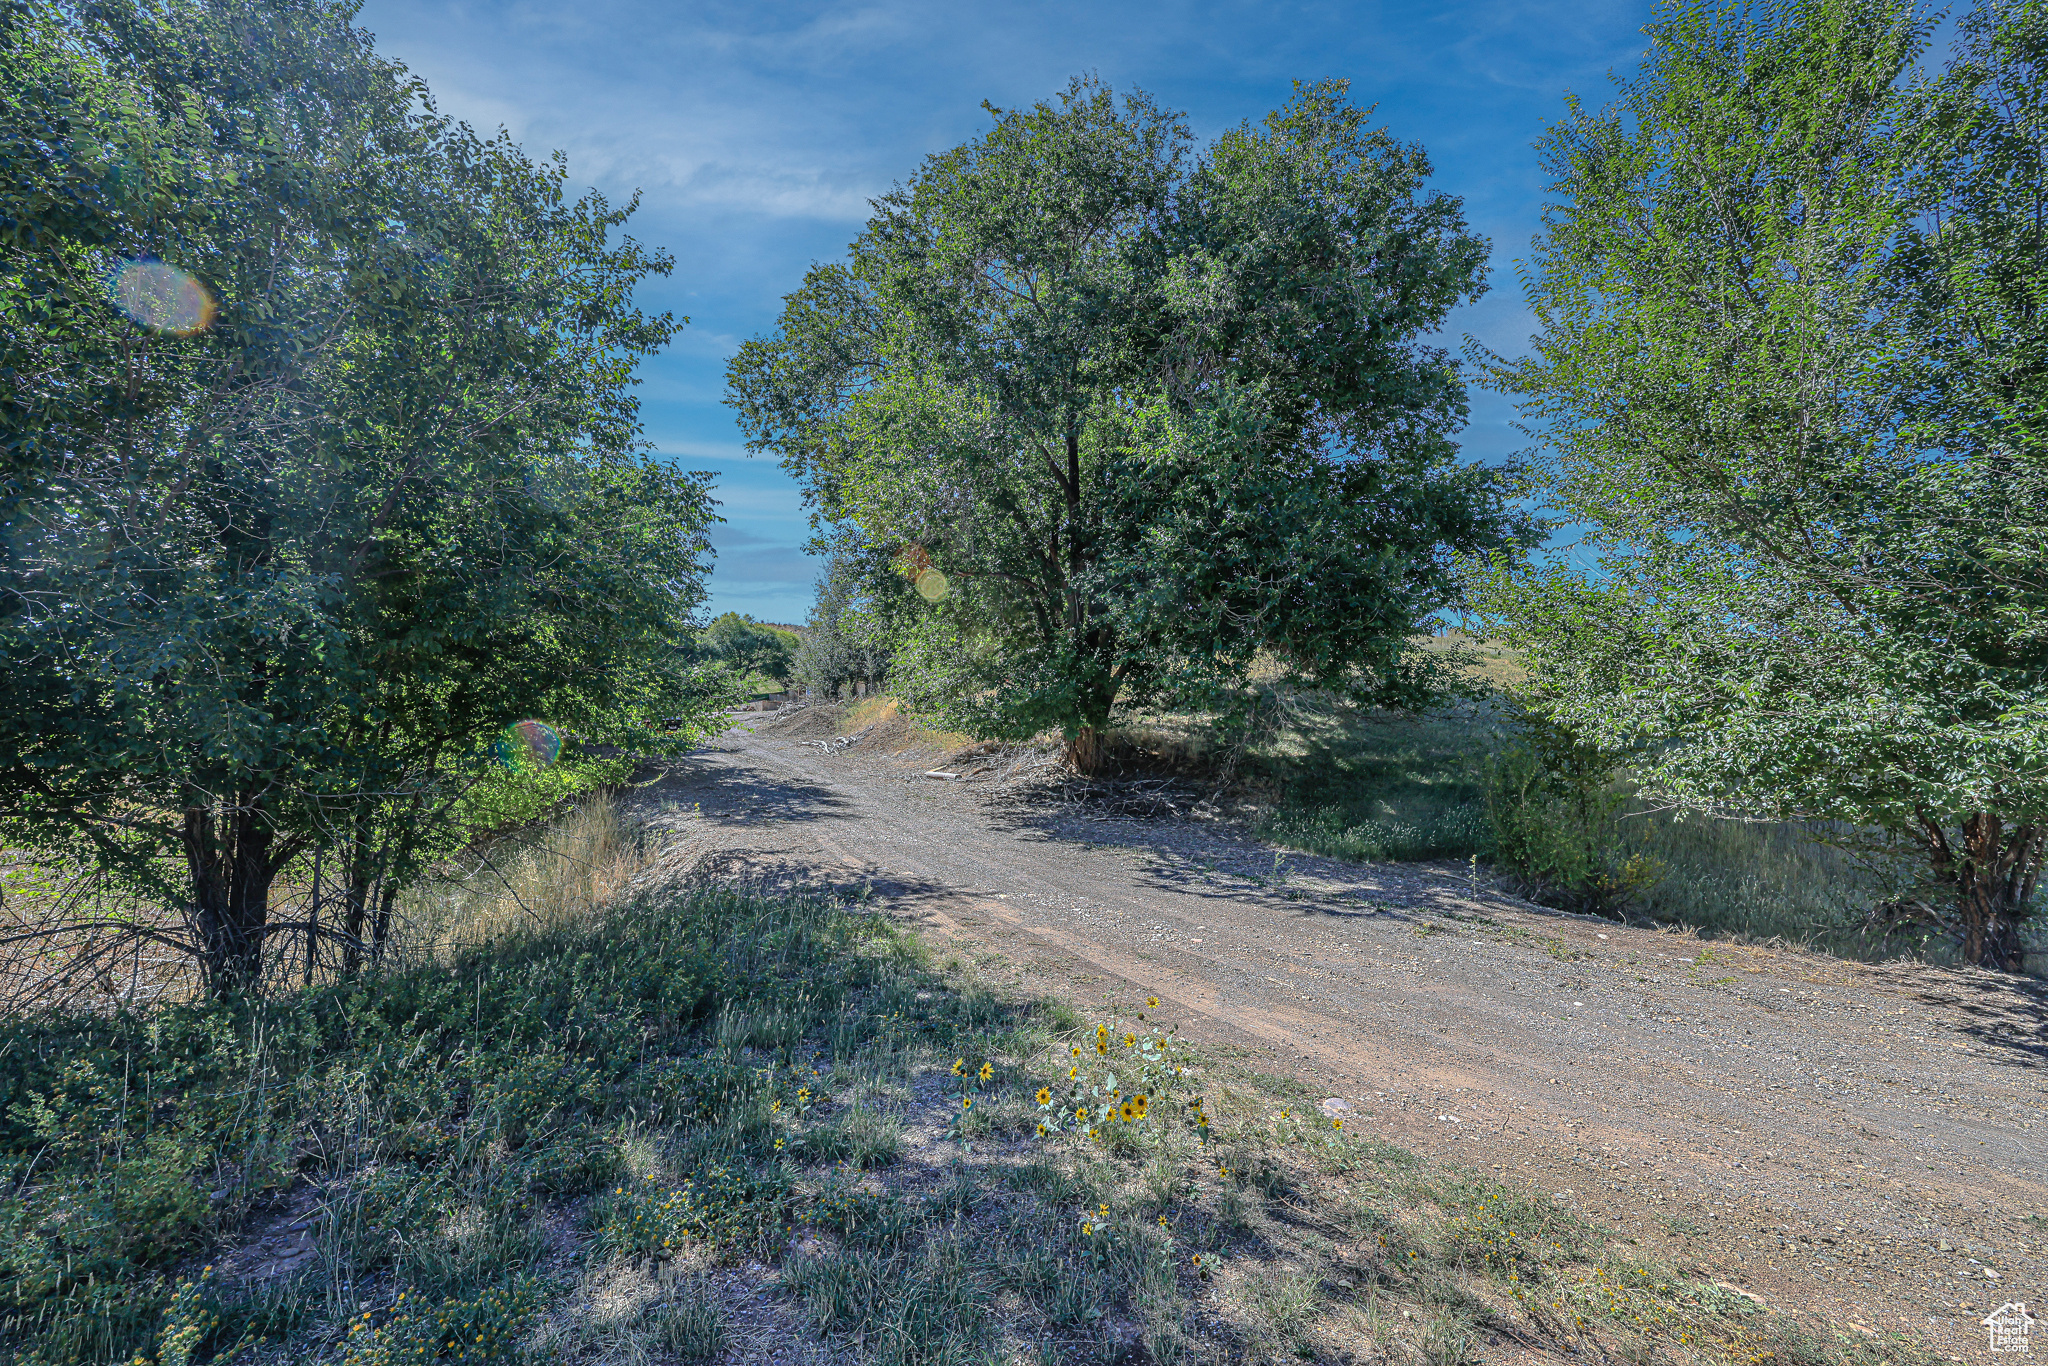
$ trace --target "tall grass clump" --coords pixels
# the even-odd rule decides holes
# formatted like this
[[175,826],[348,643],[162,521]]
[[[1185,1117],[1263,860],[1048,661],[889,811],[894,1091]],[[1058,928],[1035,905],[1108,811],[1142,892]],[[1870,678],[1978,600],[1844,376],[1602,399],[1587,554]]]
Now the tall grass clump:
[[1763,940],[1777,939],[1850,958],[1872,960],[1909,955],[1937,962],[1953,960],[1953,946],[1933,922],[1901,919],[1888,915],[1888,908],[1911,902],[1916,870],[1908,860],[1869,846],[1864,832],[1840,826],[1721,819],[1645,809],[1633,801],[1614,823],[1614,846],[1629,856],[1654,861],[1662,875],[1639,893],[1634,910],[1661,923],[1690,927],[1708,935]]
[[560,928],[583,919],[621,899],[651,861],[642,835],[630,827],[615,801],[601,798],[585,802],[562,818],[519,837],[498,840],[462,854],[415,887],[405,899],[389,953],[401,962],[447,964],[463,953],[523,935]]
[[1413,861],[1487,854],[1494,841],[1484,805],[1486,755],[1500,728],[1488,709],[1457,709],[1416,716],[1363,711],[1326,700],[1292,697],[1276,700],[1271,731],[1245,763],[1249,777],[1274,794],[1255,831],[1263,839],[1316,855],[1365,861]]

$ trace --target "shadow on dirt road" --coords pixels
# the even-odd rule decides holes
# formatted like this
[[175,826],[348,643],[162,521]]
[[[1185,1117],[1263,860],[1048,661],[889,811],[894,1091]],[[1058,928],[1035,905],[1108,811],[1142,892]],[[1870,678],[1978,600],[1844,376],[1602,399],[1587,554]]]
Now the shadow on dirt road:
[[1192,1036],[1252,1067],[1293,1076],[1365,1110],[1368,1130],[1416,1150],[1559,1193],[1643,1251],[1737,1285],[1780,1308],[1815,1313],[1837,1326],[1910,1330],[1965,1360],[1990,1360],[1978,1319],[2006,1301],[2048,1299],[2048,1008],[2039,991],[1988,974],[1855,964],[1784,949],[1735,946],[1549,911],[1494,891],[1464,867],[1350,864],[1276,852],[1218,824],[1118,818],[923,776],[932,754],[806,744],[827,720],[799,715],[736,729],[641,794],[642,809],[710,872],[863,890],[1027,989],[1085,1001],[1159,994]]

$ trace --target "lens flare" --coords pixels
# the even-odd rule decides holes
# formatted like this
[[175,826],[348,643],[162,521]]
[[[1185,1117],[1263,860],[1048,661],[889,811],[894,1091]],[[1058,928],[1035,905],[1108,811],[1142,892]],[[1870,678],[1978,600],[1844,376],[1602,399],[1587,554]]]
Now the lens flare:
[[496,758],[506,767],[519,772],[539,770],[551,765],[558,759],[562,745],[561,737],[554,728],[541,721],[529,719],[510,724],[501,734],[494,747]]
[[949,590],[949,585],[946,575],[934,568],[927,568],[916,577],[914,585],[918,593],[928,601],[937,601],[946,596]]
[[210,328],[217,316],[217,305],[209,289],[190,273],[154,258],[126,261],[109,276],[108,291],[112,304],[136,324],[150,330],[176,336],[190,336]]

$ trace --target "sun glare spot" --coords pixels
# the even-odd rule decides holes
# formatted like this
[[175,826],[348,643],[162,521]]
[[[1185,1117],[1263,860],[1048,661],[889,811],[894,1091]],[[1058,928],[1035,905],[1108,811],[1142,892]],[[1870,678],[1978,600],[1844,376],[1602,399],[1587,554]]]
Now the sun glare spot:
[[122,263],[109,277],[109,297],[114,306],[140,327],[175,336],[190,336],[208,329],[215,320],[218,307],[209,289],[190,273],[160,260],[145,258]]
[[529,719],[510,724],[501,734],[493,749],[500,764],[516,771],[530,771],[549,767],[559,756],[562,744],[560,734],[552,727],[541,721]]
[[949,586],[946,576],[935,568],[927,568],[916,577],[914,586],[920,595],[930,601],[937,601],[946,596]]

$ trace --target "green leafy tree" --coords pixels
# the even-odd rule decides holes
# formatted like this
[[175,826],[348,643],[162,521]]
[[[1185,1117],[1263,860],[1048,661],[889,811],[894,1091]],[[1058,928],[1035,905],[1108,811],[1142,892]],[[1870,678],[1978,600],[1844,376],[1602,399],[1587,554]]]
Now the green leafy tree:
[[790,676],[791,660],[796,644],[793,634],[756,621],[737,612],[729,611],[715,618],[702,635],[703,644],[713,655],[743,675],[757,672],[779,683],[787,683]]
[[892,672],[895,649],[916,594],[896,565],[896,557],[842,537],[829,551],[825,570],[817,582],[813,606],[792,660],[792,675],[813,691],[836,696],[842,685],[858,680],[872,684],[886,680]]
[[0,570],[0,827],[15,846],[99,862],[133,894],[185,912],[183,926],[140,917],[131,928],[193,950],[217,993],[250,985],[272,935],[315,927],[274,919],[269,901],[280,870],[316,851],[335,850],[350,904],[334,934],[357,953],[404,880],[465,832],[460,817],[516,804],[501,728],[527,718],[588,740],[654,744],[647,720],[701,710],[701,691],[675,662],[700,596],[711,507],[703,478],[677,475],[643,453],[631,389],[634,358],[662,347],[678,324],[632,307],[634,282],[670,264],[617,233],[629,210],[561,196],[563,172],[439,116],[404,69],[378,57],[335,0],[108,2],[0,7]]
[[1946,73],[1918,72],[1930,17],[1887,0],[1787,0],[1782,4],[1664,10],[1644,69],[1599,116],[1575,107],[1543,144],[1556,198],[1530,264],[1530,300],[1541,326],[1528,359],[1496,367],[1547,449],[1544,490],[1586,533],[1593,568],[1496,566],[1480,593],[1492,630],[1524,649],[1560,720],[1597,745],[1634,754],[1652,793],[1699,810],[1850,822],[1920,846],[1931,878],[1945,886],[1965,959],[2017,971],[2048,826],[2048,450],[2044,445],[2048,104],[2048,10],[2037,3],[1988,4],[1968,16]]
[[1424,620],[1457,596],[1452,554],[1509,545],[1518,531],[1493,473],[1458,464],[1451,438],[1465,412],[1455,365],[1419,340],[1482,287],[1486,245],[1464,227],[1456,200],[1424,193],[1425,156],[1370,128],[1338,84],[1307,87],[1260,126],[1231,130],[1197,159],[1177,116],[1083,78],[1047,104],[992,112],[989,133],[928,160],[913,179],[884,197],[846,263],[815,267],[788,301],[776,332],[746,344],[731,364],[729,395],[755,451],[774,451],[805,484],[820,519],[896,560],[924,603],[899,641],[892,686],[979,734],[1016,737],[1059,727],[1078,766],[1093,769],[1113,706],[1149,700],[1230,708],[1255,658],[1274,661],[1283,677],[1380,703],[1415,704],[1445,680],[1406,644]]

